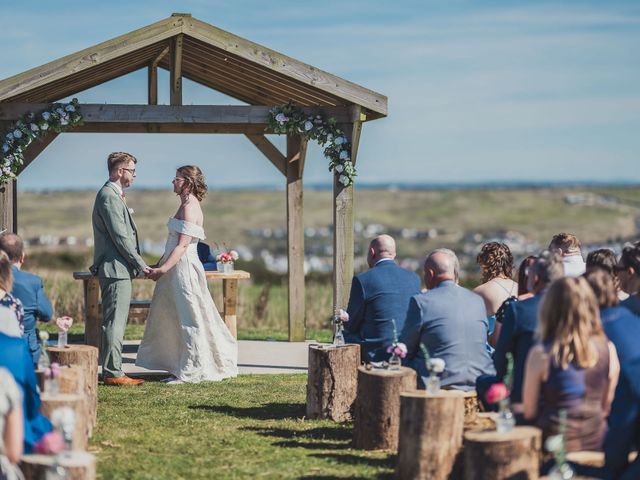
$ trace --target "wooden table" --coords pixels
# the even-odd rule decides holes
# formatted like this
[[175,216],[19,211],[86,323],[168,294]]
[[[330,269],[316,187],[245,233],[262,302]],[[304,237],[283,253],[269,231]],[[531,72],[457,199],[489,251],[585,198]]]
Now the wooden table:
[[[85,343],[100,348],[102,317],[100,298],[100,290],[98,277],[88,272],[73,272],[74,279],[83,281],[84,303]],[[223,297],[224,301],[223,312],[224,321],[233,335],[237,338],[237,290],[238,280],[250,279],[250,275],[247,271],[236,270],[231,272],[205,271],[207,280],[218,279],[223,280]],[[132,301],[132,307],[143,308],[148,308],[150,300],[138,301]],[[143,276],[133,278],[137,281],[150,280]]]

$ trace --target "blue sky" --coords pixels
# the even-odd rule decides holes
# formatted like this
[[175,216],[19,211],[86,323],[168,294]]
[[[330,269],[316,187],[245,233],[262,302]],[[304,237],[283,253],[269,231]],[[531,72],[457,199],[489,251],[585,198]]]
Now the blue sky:
[[[364,125],[358,157],[359,183],[383,182],[468,183],[503,181],[640,181],[640,169],[636,167],[640,149],[640,66],[637,51],[640,40],[640,3],[631,1],[574,1],[570,2],[520,1],[333,1],[311,2],[119,0],[104,1],[25,1],[0,3],[2,55],[0,78],[7,77],[167,17],[174,12],[187,12],[202,20],[384,94],[389,97],[389,117]],[[137,186],[168,187],[176,166],[194,162],[202,167],[211,187],[265,185],[284,186],[284,179],[244,137],[227,135],[110,135],[73,134],[60,136],[20,177],[21,189],[96,187],[104,180],[105,155],[114,150],[128,150],[140,158]],[[146,99],[146,72],[139,72],[77,95],[84,102],[144,103]],[[310,150],[305,173],[306,183],[329,183],[330,175],[319,147]],[[238,103],[198,85],[185,84],[184,103]],[[160,103],[168,103],[166,75],[161,81]]]

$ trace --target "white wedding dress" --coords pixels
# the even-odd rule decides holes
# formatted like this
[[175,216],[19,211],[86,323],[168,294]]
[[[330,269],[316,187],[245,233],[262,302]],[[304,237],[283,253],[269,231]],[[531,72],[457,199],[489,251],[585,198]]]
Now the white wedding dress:
[[197,241],[205,238],[203,228],[187,221],[170,218],[167,224],[169,231],[164,253],[160,265],[167,258],[178,243],[179,233],[193,237],[185,253],[175,266],[157,280],[143,338],[138,351],[136,365],[153,370],[166,370],[183,382],[215,381],[237,376],[237,342],[225,324],[214,303],[208,288],[204,270],[197,253]]

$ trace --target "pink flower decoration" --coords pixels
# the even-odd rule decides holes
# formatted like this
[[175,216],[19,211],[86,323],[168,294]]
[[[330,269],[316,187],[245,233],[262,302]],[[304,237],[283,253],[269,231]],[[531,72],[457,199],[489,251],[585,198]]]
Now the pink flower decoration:
[[72,326],[73,322],[73,318],[68,316],[62,316],[64,317],[59,317],[57,318],[56,323],[57,327],[61,330],[66,331]]
[[61,434],[56,430],[55,430],[46,434],[35,444],[34,448],[36,453],[47,455],[55,454],[63,450],[65,446],[64,440]]
[[508,397],[509,391],[504,383],[497,383],[492,385],[488,390],[485,395],[485,400],[490,404],[494,404]]
[[54,361],[51,365],[50,369],[52,378],[56,378],[59,376],[60,372],[60,367],[59,363],[55,362]]

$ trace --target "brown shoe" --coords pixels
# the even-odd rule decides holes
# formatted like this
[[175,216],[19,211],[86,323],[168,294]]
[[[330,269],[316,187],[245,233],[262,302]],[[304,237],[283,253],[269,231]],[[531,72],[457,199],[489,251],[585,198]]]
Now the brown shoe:
[[135,379],[124,375],[119,377],[108,377],[104,379],[104,385],[111,386],[136,385],[140,385],[144,383],[144,380],[140,379]]

